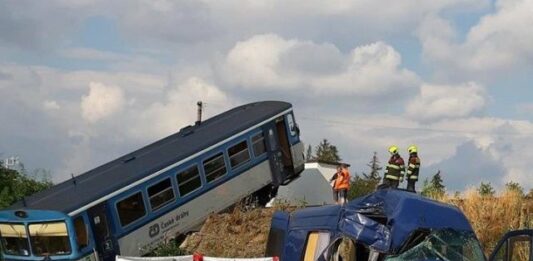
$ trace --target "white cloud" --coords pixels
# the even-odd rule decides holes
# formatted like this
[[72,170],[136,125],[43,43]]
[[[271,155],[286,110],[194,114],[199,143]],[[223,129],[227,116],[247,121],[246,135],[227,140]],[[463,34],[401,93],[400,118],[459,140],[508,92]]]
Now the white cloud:
[[121,88],[117,86],[107,86],[102,83],[96,82],[91,82],[89,85],[89,93],[81,98],[81,110],[83,119],[90,123],[95,123],[98,121],[109,117],[122,109],[125,103],[125,99],[124,94]]
[[169,43],[173,45],[177,43],[197,43],[211,39],[222,32],[218,26],[217,21],[213,21],[210,8],[202,1],[194,1],[190,0],[178,1],[146,1],[138,0],[133,3],[130,1],[118,1],[111,4],[105,2],[100,6],[101,10],[109,9],[109,12],[118,18],[117,21],[124,33],[140,42],[157,43]]
[[221,74],[230,85],[252,90],[271,89],[286,90],[291,89],[304,91],[308,93],[323,95],[350,95],[375,96],[384,95],[403,89],[413,87],[418,83],[418,77],[412,72],[401,67],[401,55],[390,46],[382,42],[378,42],[354,48],[349,54],[344,54],[332,44],[317,44],[309,41],[287,40],[272,34],[257,35],[245,41],[239,42],[231,49],[226,57],[221,69]]
[[486,9],[491,1],[485,0],[444,0],[426,1],[408,0],[402,1],[370,0],[334,0],[330,1],[308,0],[300,0],[288,1],[278,0],[262,1],[236,0],[228,1],[206,0],[211,14],[221,27],[234,34],[239,34],[237,39],[254,34],[269,32],[273,32],[280,35],[290,35],[294,37],[313,40],[317,42],[329,41],[337,44],[342,43],[367,42],[392,36],[410,34],[413,28],[427,13],[438,13],[442,11],[455,12],[460,12]]
[[495,11],[482,17],[477,24],[470,29],[464,41],[459,41],[456,32],[450,22],[434,15],[427,16],[425,21],[421,23],[418,34],[423,47],[425,57],[431,63],[437,63],[442,66],[438,69],[447,70],[450,75],[455,74],[466,75],[470,73],[481,73],[491,76],[494,72],[498,73],[507,72],[526,66],[533,67],[533,31],[529,29],[533,27],[533,17],[530,12],[533,8],[533,1],[527,0],[498,0],[495,5]]
[[408,115],[416,119],[423,120],[436,120],[444,118],[451,118],[466,117],[483,109],[486,105],[487,101],[485,88],[473,82],[469,82],[455,86],[437,85],[423,84],[419,95],[412,100],[406,107],[406,111]]
[[158,139],[179,131],[179,129],[185,126],[194,124],[196,120],[197,112],[196,102],[201,100],[204,104],[204,113],[202,118],[206,119],[221,112],[230,108],[231,102],[227,95],[217,87],[197,77],[192,77],[175,86],[164,94],[166,100],[153,102],[137,116],[134,123],[135,127],[129,129],[129,133],[133,138],[152,139]]

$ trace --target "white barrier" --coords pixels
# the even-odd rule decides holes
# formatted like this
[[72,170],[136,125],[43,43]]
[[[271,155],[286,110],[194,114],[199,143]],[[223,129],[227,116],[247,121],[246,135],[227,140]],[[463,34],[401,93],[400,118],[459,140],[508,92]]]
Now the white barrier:
[[118,256],[116,257],[116,261],[193,261],[193,257],[194,256],[190,255],[189,256],[185,256],[165,257],[136,257]]
[[135,257],[117,256],[115,261],[279,261],[278,257],[251,258],[227,258],[209,257],[203,256],[200,254],[195,254],[193,255],[185,256],[163,257]]
[[251,258],[227,258],[215,257],[211,257],[203,256],[205,257],[201,260],[204,261],[278,261],[278,258],[274,257],[269,257]]

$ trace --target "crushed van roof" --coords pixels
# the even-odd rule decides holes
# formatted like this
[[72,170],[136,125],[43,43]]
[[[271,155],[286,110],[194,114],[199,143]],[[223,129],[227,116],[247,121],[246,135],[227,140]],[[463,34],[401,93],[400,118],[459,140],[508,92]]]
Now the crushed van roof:
[[348,203],[345,208],[347,210],[352,210],[362,214],[379,215],[386,217],[387,221],[386,226],[390,229],[391,243],[390,249],[394,251],[400,248],[409,235],[416,230],[421,228],[430,229],[442,229],[449,228],[457,230],[469,231],[474,232],[465,215],[456,207],[451,205],[435,201],[411,192],[393,189],[381,189],[367,196],[356,199]]

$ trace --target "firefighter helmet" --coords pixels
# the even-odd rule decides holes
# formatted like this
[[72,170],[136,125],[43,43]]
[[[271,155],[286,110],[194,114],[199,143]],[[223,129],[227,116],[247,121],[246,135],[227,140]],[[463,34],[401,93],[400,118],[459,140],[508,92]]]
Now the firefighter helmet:
[[414,145],[412,145],[408,147],[408,152],[411,153],[416,153],[417,151],[417,147]]
[[398,147],[394,145],[393,145],[388,148],[390,149],[388,149],[391,154],[397,154],[398,152]]

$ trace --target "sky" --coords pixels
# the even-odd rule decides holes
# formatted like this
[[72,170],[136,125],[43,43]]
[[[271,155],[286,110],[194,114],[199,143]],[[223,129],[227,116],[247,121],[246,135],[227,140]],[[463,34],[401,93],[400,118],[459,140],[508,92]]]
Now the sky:
[[533,17],[533,0],[405,0],[399,1],[377,0],[226,0],[167,1],[163,0],[94,1],[84,0],[19,1],[0,0],[0,157],[18,156],[28,169],[40,168],[50,170],[53,181],[58,182],[84,172],[173,133],[195,121],[196,101],[202,100],[205,104],[204,116],[209,117],[239,105],[262,100],[291,101],[304,143],[316,146],[323,137],[338,147],[342,160],[352,164],[352,174],[368,171],[366,164],[376,151],[383,166],[387,163],[389,145],[397,145],[406,158],[408,145],[417,144],[422,162],[421,179],[431,176],[440,170],[449,192],[461,191],[488,181],[499,190],[508,181],[518,182],[527,190],[533,187],[531,170],[533,155]]

